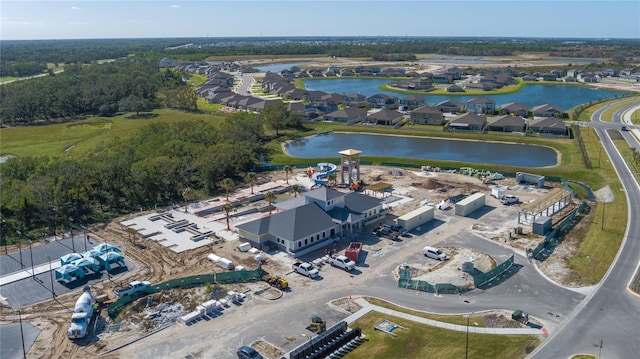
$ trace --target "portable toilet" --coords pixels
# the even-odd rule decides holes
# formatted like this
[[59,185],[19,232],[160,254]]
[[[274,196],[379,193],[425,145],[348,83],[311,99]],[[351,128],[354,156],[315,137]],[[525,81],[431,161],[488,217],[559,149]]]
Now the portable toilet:
[[552,226],[552,218],[550,217],[544,216],[540,216],[535,219],[535,220],[532,225],[532,232],[535,234],[543,236],[551,230]]

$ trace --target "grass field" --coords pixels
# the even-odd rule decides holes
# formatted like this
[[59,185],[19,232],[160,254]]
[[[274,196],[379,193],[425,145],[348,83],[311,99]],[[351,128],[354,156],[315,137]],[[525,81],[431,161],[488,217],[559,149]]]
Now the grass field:
[[[496,335],[469,333],[467,353],[467,337],[466,332],[448,330],[424,325],[400,318],[374,312],[370,312],[349,326],[354,327],[360,327],[367,340],[354,351],[345,356],[345,359],[357,359],[418,358],[458,359],[463,358],[468,354],[468,358],[479,358],[508,359],[523,358],[540,344],[540,339],[535,336]],[[393,337],[386,333],[373,329],[373,326],[385,318],[407,329],[397,329],[393,332],[398,337]]]
[[628,103],[625,103],[617,105],[611,107],[603,112],[601,120],[608,122],[611,122],[614,114],[623,107],[628,106]]
[[[442,322],[460,325],[466,325],[468,320],[466,316],[452,315],[444,315],[434,314],[417,311],[394,305],[382,300],[375,298],[367,297],[366,299],[368,303],[400,312],[409,314],[420,317],[434,320]],[[478,327],[485,327],[484,318],[481,316],[473,316],[469,319]]]
[[127,119],[123,115],[106,118],[102,117],[93,117],[83,120],[44,126],[31,126],[0,129],[0,155],[31,156],[37,156],[48,155],[54,157],[66,155],[81,154],[93,148],[99,143],[113,137],[125,137],[137,129],[150,123],[159,122],[173,123],[188,120],[203,120],[218,125],[222,119],[224,115],[214,115],[203,113],[192,113],[166,109],[152,111],[158,116],[147,119]]
[[0,77],[0,83],[6,82],[10,81],[15,80],[18,78],[16,77]]

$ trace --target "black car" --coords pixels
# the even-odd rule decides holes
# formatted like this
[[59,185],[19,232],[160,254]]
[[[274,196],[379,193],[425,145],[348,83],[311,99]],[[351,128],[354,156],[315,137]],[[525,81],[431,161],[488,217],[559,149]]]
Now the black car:
[[238,347],[237,354],[239,359],[264,359],[262,355],[252,348],[248,346],[243,346],[239,348]]

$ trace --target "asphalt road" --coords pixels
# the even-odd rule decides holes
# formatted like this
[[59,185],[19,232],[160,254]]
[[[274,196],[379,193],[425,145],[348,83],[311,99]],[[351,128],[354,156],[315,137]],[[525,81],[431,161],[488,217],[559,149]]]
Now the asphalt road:
[[589,353],[603,358],[614,359],[626,359],[637,358],[640,352],[640,298],[631,293],[627,287],[637,268],[640,258],[640,186],[621,157],[607,133],[607,129],[620,129],[621,114],[627,109],[639,105],[635,102],[617,112],[613,123],[600,122],[600,118],[607,107],[595,112],[591,120],[608,156],[616,171],[626,193],[629,207],[627,228],[623,244],[614,263],[594,294],[578,306],[557,333],[551,333],[550,339],[533,353],[532,358],[566,358],[577,353]]

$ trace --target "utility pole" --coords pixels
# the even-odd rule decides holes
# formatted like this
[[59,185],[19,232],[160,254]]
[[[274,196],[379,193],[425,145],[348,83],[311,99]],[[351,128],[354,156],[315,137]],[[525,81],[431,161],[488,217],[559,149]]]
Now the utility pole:
[[22,342],[22,344],[23,358],[26,359],[26,350],[25,346],[23,329],[22,325],[21,314],[19,308],[17,311],[19,319],[20,326],[20,330]]
[[73,234],[73,218],[71,217],[69,217],[70,233],[72,245],[72,249],[74,253],[75,251],[75,246]]
[[47,256],[48,262],[49,262],[50,274],[51,286],[52,298],[55,299],[56,293],[55,295],[53,280],[53,273],[52,269],[51,260],[49,256]]
[[32,242],[29,238],[28,243],[29,241],[30,257],[32,269],[32,278],[35,279],[34,263],[33,259],[32,250]]
[[21,268],[24,268],[22,257],[21,245],[21,241],[20,239],[22,236],[22,232],[18,230],[16,232],[18,236],[19,253]]
[[605,231],[604,230],[604,226],[605,214],[605,210],[606,202],[603,201],[602,203],[603,207],[602,214],[601,226],[601,230]]

